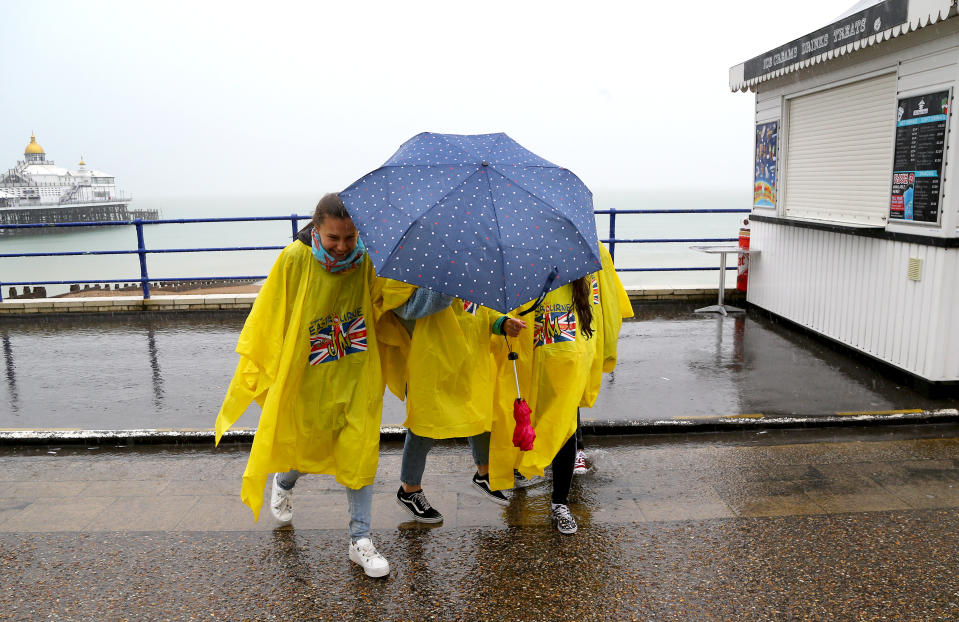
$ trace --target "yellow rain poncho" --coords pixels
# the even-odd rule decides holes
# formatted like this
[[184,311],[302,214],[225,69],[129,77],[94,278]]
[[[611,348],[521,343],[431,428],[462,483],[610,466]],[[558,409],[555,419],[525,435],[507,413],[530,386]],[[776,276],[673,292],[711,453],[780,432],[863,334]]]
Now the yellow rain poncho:
[[[455,297],[449,307],[416,320],[409,346],[403,379],[394,378],[391,371],[389,382],[391,389],[402,400],[404,395],[393,390],[393,386],[406,386],[406,419],[403,424],[416,435],[436,439],[473,436],[490,430],[493,404],[490,388],[494,380],[494,369],[490,354],[492,325],[503,315],[477,304]],[[405,283],[383,279],[386,283],[382,289],[384,309],[396,309],[407,301],[416,288]],[[395,364],[389,368],[396,371]]]
[[282,251],[260,292],[242,330],[236,350],[241,357],[216,421],[216,443],[254,400],[263,408],[242,482],[241,497],[258,518],[268,474],[295,469],[305,473],[331,474],[345,487],[356,489],[372,483],[376,472],[384,385],[378,352],[371,295],[376,277],[368,257],[354,270],[330,274],[313,256],[310,247],[297,239]]
[[516,389],[512,364],[506,360],[506,347],[495,349],[495,357],[500,366],[496,380],[490,455],[490,484],[493,489],[512,488],[514,467],[526,476],[541,475],[560,449],[576,431],[578,406],[592,406],[599,391],[602,373],[612,371],[615,366],[618,335],[623,318],[632,316],[631,305],[606,249],[600,245],[603,269],[589,276],[593,334],[588,340],[582,332],[573,302],[572,285],[568,284],[551,292],[533,312],[534,330],[524,332],[509,343],[519,355],[517,365],[520,387],[532,410],[531,421],[536,433],[533,450],[524,453],[512,445],[512,436],[515,423],[512,415]]
[[580,406],[585,407],[593,406],[601,388],[602,374],[611,372],[616,368],[618,340],[623,318],[633,317],[632,305],[613,265],[612,259],[604,244],[600,243],[599,247],[603,269],[590,275],[594,334],[590,340],[594,355],[590,371],[590,378]]

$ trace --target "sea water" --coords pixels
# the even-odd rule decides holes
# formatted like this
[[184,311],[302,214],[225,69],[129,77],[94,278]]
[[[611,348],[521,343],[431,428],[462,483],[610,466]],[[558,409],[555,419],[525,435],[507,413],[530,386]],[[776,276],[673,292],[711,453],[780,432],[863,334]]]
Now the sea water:
[[[161,219],[285,216],[288,220],[272,221],[148,225],[144,227],[144,243],[150,250],[253,246],[286,246],[292,237],[291,214],[309,217],[319,195],[279,195],[274,196],[135,198],[132,209],[159,209]],[[34,281],[84,283],[100,279],[126,284],[140,279],[139,258],[134,254],[0,258],[0,284],[6,297],[10,283]],[[147,255],[149,278],[260,277],[267,274],[279,250],[237,251],[151,253]],[[616,220],[617,239],[736,238],[745,214],[722,213],[718,214],[618,214]],[[742,190],[702,189],[677,189],[670,191],[594,191],[594,208],[598,210],[658,209],[673,210],[698,209],[741,209],[750,207],[749,187]],[[112,226],[87,229],[61,228],[52,233],[0,238],[0,254],[136,250],[137,234],[133,226]],[[690,250],[691,243],[620,243],[614,247],[617,268],[718,267],[718,257]],[[681,289],[715,287],[719,277],[715,271],[623,272],[619,273],[627,289]],[[609,239],[609,215],[596,216],[599,239]],[[67,292],[70,285],[46,285],[49,296]]]

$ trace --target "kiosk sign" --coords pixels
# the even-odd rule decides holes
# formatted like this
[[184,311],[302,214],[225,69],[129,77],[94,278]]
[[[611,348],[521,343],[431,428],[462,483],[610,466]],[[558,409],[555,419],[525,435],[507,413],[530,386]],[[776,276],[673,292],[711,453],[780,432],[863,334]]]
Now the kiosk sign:
[[885,0],[853,14],[844,17],[831,24],[745,62],[744,67],[744,77],[748,80],[830,51],[902,24],[908,20],[908,0]]
[[889,219],[911,222],[937,223],[939,219],[941,196],[941,179],[943,168],[945,138],[951,97],[948,90],[898,100],[894,161],[892,177]]

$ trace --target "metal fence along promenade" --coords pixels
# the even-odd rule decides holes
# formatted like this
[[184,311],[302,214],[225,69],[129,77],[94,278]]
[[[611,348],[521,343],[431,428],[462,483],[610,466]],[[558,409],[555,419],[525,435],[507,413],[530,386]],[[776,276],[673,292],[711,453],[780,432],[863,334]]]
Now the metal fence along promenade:
[[[137,219],[131,221],[75,222],[0,225],[0,229],[40,229],[82,227],[133,227],[138,243],[135,249],[123,250],[99,250],[79,251],[0,253],[0,259],[13,258],[110,255],[139,255],[140,279],[120,278],[101,278],[81,279],[85,283],[101,284],[123,282],[139,282],[143,298],[148,300],[151,295],[151,283],[171,283],[195,281],[263,280],[267,275],[202,276],[185,275],[159,278],[149,276],[148,256],[154,254],[280,250],[285,247],[276,245],[181,248],[147,248],[144,236],[144,227],[171,224],[188,226],[192,224],[261,221],[290,221],[294,240],[299,229],[299,222],[311,220],[311,216],[292,214],[288,216],[270,216],[147,220]],[[620,244],[682,243],[721,243],[736,242],[738,238],[616,238],[617,216],[635,216],[653,214],[691,214],[750,213],[750,209],[687,209],[681,210],[647,209],[617,210],[595,210],[595,215],[608,215],[609,237],[601,240],[608,246],[611,255],[615,261],[616,246]],[[719,266],[675,267],[649,267],[624,265],[616,267],[618,272],[651,272],[718,271]],[[68,280],[0,281],[0,302],[3,301],[2,290],[3,286],[74,285],[78,279]],[[728,270],[735,270],[737,266],[730,266]]]

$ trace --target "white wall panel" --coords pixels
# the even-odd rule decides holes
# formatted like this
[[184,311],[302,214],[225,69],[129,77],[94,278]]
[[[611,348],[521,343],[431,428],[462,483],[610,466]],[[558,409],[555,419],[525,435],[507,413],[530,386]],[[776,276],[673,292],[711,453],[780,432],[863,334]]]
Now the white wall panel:
[[951,46],[944,49],[934,51],[904,59],[900,63],[900,68],[899,72],[900,76],[909,76],[947,67],[956,63],[956,42],[953,40],[944,43]]
[[[751,261],[748,294],[749,302],[833,339],[929,380],[959,380],[959,331],[956,326],[959,315],[958,250],[757,221],[753,221],[750,244],[762,252]],[[923,259],[921,282],[906,278],[909,257],[918,257]]]
[[929,88],[933,85],[945,85],[952,82],[955,77],[957,58],[959,54],[959,48],[955,47],[955,41],[953,38],[951,47],[902,60],[899,67],[899,80],[898,91],[902,93]]
[[779,120],[781,116],[782,104],[781,97],[777,95],[762,97],[757,94],[756,101],[756,125],[769,122]]
[[944,370],[944,376],[948,378],[959,378],[959,287],[956,282],[959,277],[959,249],[947,249],[943,254],[943,267],[941,271],[941,312],[938,318],[936,333],[942,336],[941,341],[942,345],[938,353],[937,360]]

